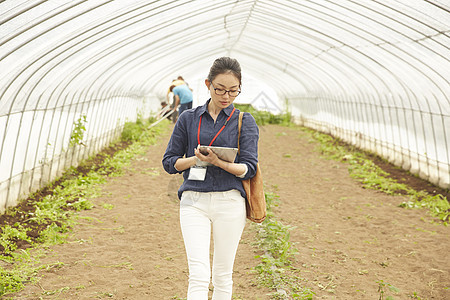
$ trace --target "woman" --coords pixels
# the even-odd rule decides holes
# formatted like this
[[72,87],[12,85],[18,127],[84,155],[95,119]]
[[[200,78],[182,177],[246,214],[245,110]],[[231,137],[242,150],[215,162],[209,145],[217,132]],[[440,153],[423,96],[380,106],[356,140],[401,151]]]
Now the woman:
[[215,146],[237,148],[238,142],[238,124],[239,110],[234,108],[232,103],[241,91],[241,69],[237,60],[227,57],[215,59],[205,83],[211,97],[204,105],[185,111],[176,123],[170,140],[163,158],[164,169],[170,174],[183,173],[184,181],[178,192],[180,200],[180,223],[188,260],[189,276],[188,300],[207,300],[211,273],[209,248],[210,250],[211,226],[214,240],[214,251],[212,273],[212,282],[214,287],[213,300],[228,300],[232,298],[232,278],[233,266],[237,249],[246,222],[245,194],[241,181],[255,176],[258,159],[258,147],[259,130],[252,115],[246,112],[243,117],[240,141],[240,152],[234,163],[221,160],[209,147],[203,155],[198,149],[199,145]]

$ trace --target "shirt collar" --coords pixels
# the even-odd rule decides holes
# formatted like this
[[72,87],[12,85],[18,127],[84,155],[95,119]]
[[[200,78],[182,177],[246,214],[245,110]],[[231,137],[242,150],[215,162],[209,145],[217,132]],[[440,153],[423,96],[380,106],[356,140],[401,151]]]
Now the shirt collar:
[[[207,113],[207,109],[209,102],[210,104],[211,98],[207,100],[207,101],[204,105],[200,107],[199,111],[200,115],[203,115],[206,111]],[[231,104],[229,106],[221,110],[227,115],[228,116],[229,116],[234,108],[234,106],[235,105]]]
[[210,99],[205,103],[205,104],[200,107],[199,106],[199,111],[198,111],[200,116],[204,114],[206,111],[207,113],[207,107],[209,103]]
[[231,103],[228,107],[223,109],[224,113],[228,116],[230,116],[231,113],[234,108],[234,105],[232,104]]

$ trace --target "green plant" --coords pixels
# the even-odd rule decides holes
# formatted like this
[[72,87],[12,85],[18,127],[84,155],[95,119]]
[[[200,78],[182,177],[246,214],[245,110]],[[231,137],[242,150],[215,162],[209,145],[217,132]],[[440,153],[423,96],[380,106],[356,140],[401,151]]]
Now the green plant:
[[[409,196],[410,200],[403,203],[399,206],[407,208],[428,208],[431,215],[441,220],[447,225],[450,220],[450,203],[447,198],[439,194],[435,195],[431,195],[423,191],[417,191],[389,177],[389,174],[378,167],[366,153],[346,144],[339,139],[323,133],[305,127],[301,127],[302,131],[308,133],[312,139],[319,142],[318,150],[327,158],[349,163],[349,172],[351,177],[361,182],[364,188],[379,190],[390,195],[405,194]],[[288,110],[284,114],[278,115],[272,115],[270,112],[258,111],[248,104],[236,104],[235,106],[241,110],[249,112],[253,115],[258,125],[271,124],[291,125],[292,116]],[[284,156],[289,158],[289,153]]]
[[68,287],[62,287],[62,288],[50,291],[43,291],[42,295],[49,295],[49,296],[58,294],[58,295],[65,291],[70,290],[70,288]]
[[17,243],[25,241],[23,242],[31,243],[31,241],[27,235],[28,230],[23,228],[20,224],[15,224],[14,228],[8,225],[4,226],[0,229],[1,232],[0,237],[0,250],[3,250],[4,255],[9,255],[17,249]]
[[[5,294],[19,291],[23,288],[24,284],[29,278],[32,274],[29,272],[23,272],[19,269],[15,269],[7,270],[0,266],[0,296]],[[35,272],[33,270],[31,273]]]
[[76,145],[83,145],[85,146],[82,141],[84,137],[84,134],[86,130],[85,124],[87,123],[86,115],[81,115],[79,119],[75,122],[74,123],[74,127],[71,134],[69,146],[72,147]]
[[377,281],[378,284],[379,300],[385,300],[383,299],[389,300],[393,300],[395,299],[391,296],[386,296],[386,299],[385,297],[385,293],[387,293],[387,289],[391,291],[391,292],[398,293],[399,291],[399,289],[395,287],[388,283],[386,283],[382,280]]
[[[124,125],[121,136],[121,141],[133,142],[140,141],[141,143],[145,143],[149,142],[148,139],[153,139],[155,131],[152,127],[149,131],[148,127],[156,120],[154,118],[150,118],[144,121],[139,113],[136,122],[126,122]],[[167,121],[163,123],[167,125]]]
[[[142,139],[137,141],[118,151],[112,156],[100,155],[93,160],[95,164],[89,167],[89,162],[83,162],[77,169],[71,168],[60,178],[40,191],[33,194],[27,201],[34,205],[23,212],[16,208],[11,208],[4,214],[19,217],[24,221],[20,224],[1,225],[0,234],[0,259],[9,263],[7,269],[0,265],[0,297],[10,293],[20,291],[26,282],[35,282],[38,270],[57,266],[61,264],[40,265],[36,258],[30,256],[28,251],[19,248],[19,243],[26,243],[35,248],[39,245],[51,245],[65,242],[69,231],[76,221],[76,212],[81,210],[90,209],[94,206],[89,199],[99,196],[101,192],[101,185],[106,181],[106,177],[119,175],[122,169],[131,163],[132,159],[146,151],[145,146],[154,143],[157,137],[167,126],[168,122],[162,122],[149,130],[143,127]],[[80,118],[76,126],[77,130],[73,141],[81,142],[84,129],[85,118]],[[104,293],[103,296],[111,297],[112,293]],[[122,228],[118,228],[119,232],[124,232]],[[55,292],[64,292],[64,288]],[[101,158],[101,163],[97,160]]]
[[292,124],[292,114],[288,111],[282,114],[276,115],[266,111],[260,111],[255,109],[249,104],[235,104],[235,107],[242,111],[251,113],[255,120],[258,125],[273,124],[278,124],[288,126]]
[[109,292],[98,292],[97,294],[97,298],[109,297],[110,298],[114,297],[114,294]]
[[50,264],[38,265],[37,256],[39,254],[34,254],[34,256],[31,256],[28,251],[22,250],[12,254],[15,261],[15,263],[11,265],[11,267],[7,269],[1,266],[0,267],[0,297],[6,294],[20,291],[26,283],[32,283],[36,281],[36,275],[39,270],[46,269],[57,268],[62,266],[62,263],[57,262],[57,263]]
[[256,244],[266,254],[256,257],[261,259],[261,263],[254,268],[258,274],[258,279],[260,284],[275,290],[272,295],[273,299],[312,299],[314,293],[307,288],[303,288],[298,284],[302,280],[296,275],[296,271],[292,266],[292,262],[295,258],[297,251],[290,240],[290,231],[294,228],[288,225],[284,225],[276,219],[272,211],[272,207],[278,205],[279,197],[273,193],[266,193],[267,215],[266,220],[262,223],[257,225],[257,233],[258,239]]
[[432,215],[435,216],[447,224],[449,222],[450,214],[450,204],[446,197],[439,194],[433,196],[428,194],[424,192],[417,192],[413,190],[407,190],[410,197],[410,200],[399,205],[402,207],[409,208],[428,208]]
[[114,206],[113,204],[105,203],[101,206],[105,209],[111,210],[115,207]]
[[416,292],[412,292],[414,293],[412,295],[408,295],[408,298],[416,299],[421,300],[421,297],[418,296]]
[[391,195],[396,195],[400,194],[408,196],[410,200],[399,205],[405,208],[427,208],[431,215],[441,220],[445,225],[449,221],[450,213],[450,204],[447,198],[439,194],[435,195],[431,195],[424,191],[417,191],[404,184],[398,182],[394,179],[389,177],[389,174],[376,165],[373,160],[369,158],[369,154],[362,152],[351,146],[349,146],[332,136],[305,128],[301,128],[304,132],[309,133],[312,139],[319,142],[317,149],[326,157],[349,164],[349,172],[351,177],[361,182],[364,188],[378,190]]

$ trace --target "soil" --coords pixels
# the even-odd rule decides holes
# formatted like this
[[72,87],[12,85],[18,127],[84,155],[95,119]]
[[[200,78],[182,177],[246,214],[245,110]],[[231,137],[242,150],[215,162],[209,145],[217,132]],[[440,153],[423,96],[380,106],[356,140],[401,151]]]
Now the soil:
[[[348,175],[348,165],[323,158],[315,149],[316,143],[298,128],[266,125],[260,127],[260,162],[267,191],[280,195],[279,205],[273,208],[276,218],[284,224],[293,226],[291,240],[298,251],[293,265],[298,269],[301,285],[311,289],[315,294],[314,299],[381,299],[379,287],[383,287],[383,297],[392,296],[396,299],[450,299],[450,261],[447,256],[450,243],[449,228],[430,216],[426,210],[400,208],[399,204],[406,200],[405,196],[390,196],[374,190],[365,189]],[[161,159],[170,135],[171,126],[155,145],[150,147],[145,155],[136,159],[121,177],[110,178],[103,188],[103,196],[93,199],[95,208],[79,213],[79,223],[73,229],[67,243],[50,247],[41,259],[42,263],[60,263],[58,267],[41,270],[39,283],[27,285],[23,291],[6,297],[13,299],[185,299],[188,275],[185,253],[178,220],[179,201],[176,194],[183,177],[165,173],[161,165]],[[253,268],[260,263],[256,255],[263,254],[254,246],[255,226],[248,221],[236,258],[234,274],[234,299],[270,299],[271,289],[259,286]],[[440,190],[379,160],[380,164],[419,189]],[[398,292],[391,291],[388,285],[398,288]]]

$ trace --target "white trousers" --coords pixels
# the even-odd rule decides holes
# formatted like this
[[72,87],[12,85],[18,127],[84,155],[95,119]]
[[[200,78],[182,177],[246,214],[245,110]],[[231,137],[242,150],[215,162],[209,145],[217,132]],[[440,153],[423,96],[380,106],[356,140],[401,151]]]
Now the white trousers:
[[214,249],[212,275],[212,281],[214,288],[212,300],[232,300],[232,288],[233,284],[232,277],[234,260],[239,243],[246,221],[245,200],[236,189],[225,192],[211,192],[207,193],[188,191],[183,192],[180,205],[180,222],[186,250],[189,270],[189,284],[187,300],[207,300],[211,275],[210,256],[211,224],[213,233]]

